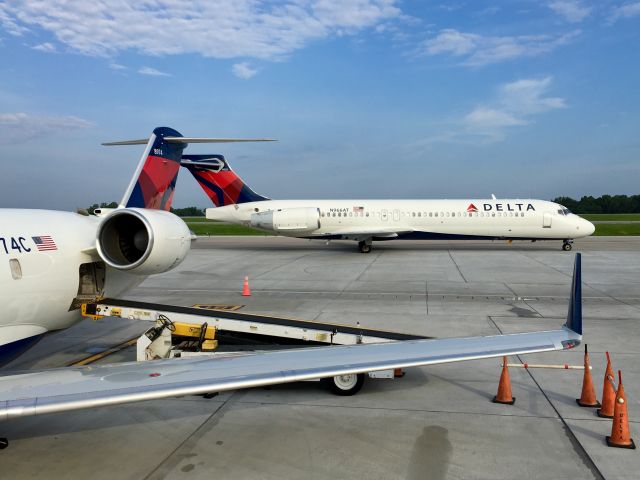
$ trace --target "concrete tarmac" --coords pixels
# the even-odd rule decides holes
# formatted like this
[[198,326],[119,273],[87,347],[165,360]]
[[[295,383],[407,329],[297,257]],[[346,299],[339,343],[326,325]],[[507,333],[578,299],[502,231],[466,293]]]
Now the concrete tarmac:
[[[639,451],[606,448],[604,437],[611,433],[611,421],[596,417],[594,410],[577,407],[582,377],[581,371],[511,369],[512,391],[517,400],[514,406],[492,404],[500,373],[499,359],[409,369],[404,378],[394,380],[370,379],[355,397],[336,397],[311,382],[224,393],[212,399],[190,397],[14,420],[0,424],[0,436],[10,437],[10,448],[0,452],[0,478],[169,478],[280,479],[299,478],[433,479],[450,478],[636,478],[640,467]],[[450,242],[395,241],[375,243],[371,254],[359,254],[353,242],[324,243],[274,237],[200,237],[184,263],[171,273],[149,278],[126,298],[188,306],[199,303],[244,305],[240,311],[343,323],[442,337],[508,333],[554,328],[565,321],[574,255],[560,250],[560,243]],[[589,345],[597,393],[600,398],[607,350],[611,352],[615,368],[623,371],[633,438],[640,442],[640,237],[593,237],[576,241],[573,250],[583,252],[584,339]],[[103,319],[97,322],[84,321],[64,332],[55,332],[4,370],[59,367],[138,335],[148,326],[122,319]],[[582,350],[515,357],[510,362],[582,364]],[[133,349],[127,349],[103,359],[102,363],[134,359]],[[244,276],[249,275],[253,296],[240,296]]]

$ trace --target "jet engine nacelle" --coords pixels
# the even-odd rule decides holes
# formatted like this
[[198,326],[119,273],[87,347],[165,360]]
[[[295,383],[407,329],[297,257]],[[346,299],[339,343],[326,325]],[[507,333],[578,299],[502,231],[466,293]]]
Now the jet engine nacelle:
[[160,210],[153,210],[132,208],[114,210],[103,220],[98,229],[96,245],[99,255],[106,264],[116,269],[123,270],[133,274],[144,275],[163,273],[173,268],[183,261],[189,251],[191,242],[191,235],[188,227],[181,219],[172,213]]
[[250,220],[250,226],[267,230],[271,230],[282,233],[293,232],[297,233],[314,231],[320,227],[320,214],[318,208],[308,207],[303,208],[292,208],[261,212],[252,214]]

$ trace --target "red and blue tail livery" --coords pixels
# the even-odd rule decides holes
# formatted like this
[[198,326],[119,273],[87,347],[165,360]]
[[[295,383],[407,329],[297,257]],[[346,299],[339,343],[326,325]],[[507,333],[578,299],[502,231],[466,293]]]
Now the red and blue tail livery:
[[244,182],[230,167],[228,163],[222,155],[184,155],[182,158],[182,166],[188,169],[198,182],[207,195],[217,207],[243,203],[261,201],[269,199],[256,193],[249,187]]
[[170,210],[183,151],[187,143],[165,141],[165,136],[174,139],[182,136],[178,131],[165,127],[157,127],[154,131],[148,142],[135,174],[120,205],[127,207],[131,207],[164,210]]

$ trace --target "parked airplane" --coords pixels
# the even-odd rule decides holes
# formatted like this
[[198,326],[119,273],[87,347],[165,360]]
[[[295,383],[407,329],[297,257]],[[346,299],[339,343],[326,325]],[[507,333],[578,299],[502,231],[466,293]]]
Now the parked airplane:
[[361,253],[370,253],[373,240],[411,239],[508,240],[562,240],[562,250],[571,250],[573,239],[591,235],[595,229],[594,225],[571,212],[565,207],[556,203],[542,200],[500,199],[420,200],[272,200],[256,193],[237,176],[222,155],[192,156],[199,160],[199,164],[182,163],[194,176],[216,207],[207,209],[206,218],[250,226],[286,236],[310,239],[340,239],[357,241]]
[[[555,330],[488,336],[403,341],[342,346],[331,346],[263,352],[233,356],[204,356],[82,367],[71,367],[37,372],[0,376],[0,420],[170,397],[201,394],[337,376],[351,376],[368,372],[524,354],[571,349],[580,344],[582,338],[581,259],[578,253],[575,261],[571,295],[566,323],[560,328]],[[0,449],[8,447],[7,438],[0,438]]]
[[105,296],[114,297],[137,285],[149,275],[165,272],[177,266],[185,257],[190,248],[191,234],[183,220],[169,212],[184,148],[191,143],[244,141],[248,140],[186,138],[172,128],[155,128],[149,139],[114,143],[110,145],[133,144],[146,144],[146,148],[118,209],[99,211],[98,216],[60,211],[25,209],[0,209],[0,255],[4,255],[4,267],[0,268],[0,366],[37,342],[46,332],[67,328],[81,319],[79,305]]

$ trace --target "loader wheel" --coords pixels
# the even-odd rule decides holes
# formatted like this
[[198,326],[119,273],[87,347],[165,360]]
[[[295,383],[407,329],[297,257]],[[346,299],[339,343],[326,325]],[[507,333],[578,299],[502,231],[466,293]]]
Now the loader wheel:
[[326,378],[321,381],[327,386],[332,393],[341,396],[352,396],[359,392],[363,385],[365,378],[365,374],[362,373],[358,374],[349,374]]

